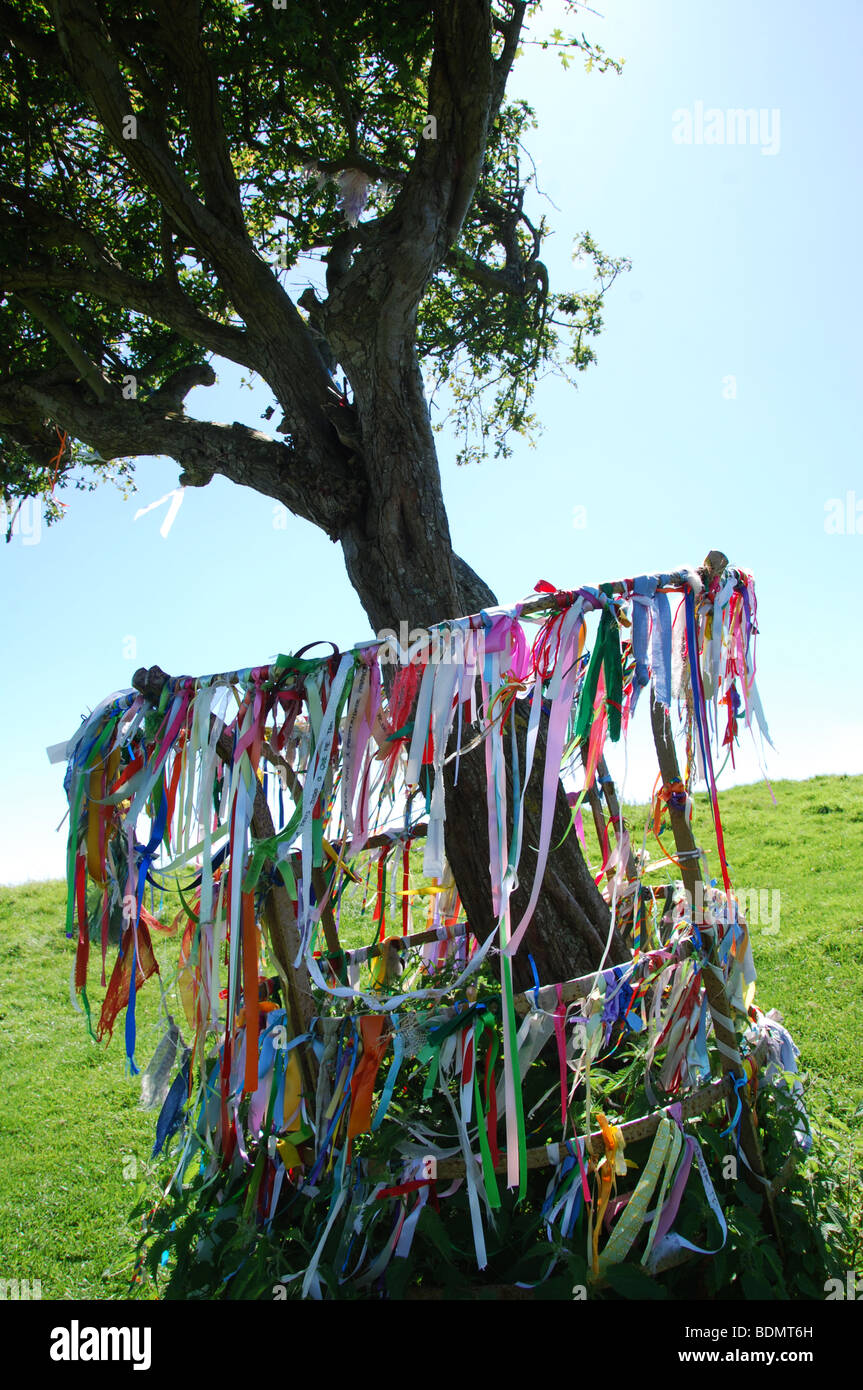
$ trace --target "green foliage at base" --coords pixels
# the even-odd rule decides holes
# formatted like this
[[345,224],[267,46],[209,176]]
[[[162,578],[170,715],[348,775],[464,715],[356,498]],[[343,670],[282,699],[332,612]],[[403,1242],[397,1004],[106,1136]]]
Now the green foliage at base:
[[[720,1135],[719,1111],[692,1126],[702,1148],[728,1227],[724,1248],[707,1257],[695,1257],[652,1278],[639,1261],[645,1242],[642,1234],[626,1261],[608,1269],[600,1281],[592,1279],[587,1223],[583,1211],[569,1241],[548,1230],[541,1212],[551,1169],[531,1170],[525,1200],[505,1190],[493,1223],[486,1222],[487,1268],[477,1270],[466,1186],[441,1203],[440,1214],[428,1203],[421,1213],[409,1258],[392,1260],[382,1277],[360,1287],[342,1278],[357,1257],[356,1243],[335,1228],[317,1267],[323,1296],[333,1300],[442,1298],[454,1300],[496,1298],[501,1294],[541,1300],[584,1298],[591,1300],[774,1300],[823,1298],[828,1279],[844,1277],[859,1253],[860,1191],[852,1191],[836,1154],[820,1140],[809,1157],[794,1145],[793,1130],[801,1121],[789,1091],[763,1092],[758,1108],[768,1163],[794,1152],[794,1170],[775,1202],[782,1247],[772,1231],[764,1197],[751,1189],[743,1178],[723,1180],[731,1147]],[[327,1219],[331,1193],[324,1187],[311,1197],[299,1190],[285,1203],[269,1229],[263,1229],[248,1213],[248,1177],[244,1175],[215,1202],[212,1187],[196,1176],[154,1216],[146,1242],[146,1266],[162,1299],[299,1299],[302,1277],[317,1247]],[[674,1228],[694,1244],[714,1251],[720,1242],[719,1229],[692,1174]],[[381,1248],[392,1228],[394,1203],[389,1203],[371,1237],[371,1249]],[[626,1151],[642,1169],[650,1147],[644,1140]]]

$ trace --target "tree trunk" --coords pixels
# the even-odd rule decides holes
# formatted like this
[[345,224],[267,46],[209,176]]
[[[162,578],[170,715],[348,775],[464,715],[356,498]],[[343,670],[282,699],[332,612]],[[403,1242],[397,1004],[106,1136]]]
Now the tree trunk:
[[[369,501],[363,512],[341,535],[348,573],[375,630],[424,627],[498,603],[494,594],[452,550],[433,438],[419,370],[412,348],[406,358],[352,361],[343,346],[339,354],[351,379],[362,436],[362,454]],[[610,926],[610,914],[585,863],[574,831],[564,837],[572,822],[565,792],[558,786],[550,854],[536,911],[513,966],[515,986],[522,990],[534,984],[531,956],[542,984],[564,980],[595,970],[603,957]],[[483,940],[496,925],[491,900],[485,761],[481,748],[461,758],[457,782],[454,786],[454,762],[447,765],[446,851],[471,926]],[[532,888],[541,817],[541,786],[546,732],[541,728],[527,797],[519,882],[511,900],[513,927],[520,920]],[[621,936],[614,932],[605,964],[618,963],[629,956]],[[526,717],[519,717],[522,766]],[[508,767],[508,807],[512,806],[511,774]]]

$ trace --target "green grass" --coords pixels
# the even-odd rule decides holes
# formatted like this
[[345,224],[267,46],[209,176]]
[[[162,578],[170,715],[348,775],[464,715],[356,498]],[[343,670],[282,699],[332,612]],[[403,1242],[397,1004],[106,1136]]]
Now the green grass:
[[[128,1214],[166,1169],[149,1163],[156,1117],[139,1109],[139,1082],[125,1074],[122,1015],[107,1055],[89,1039],[82,1017],[73,1011],[68,991],[75,944],[64,939],[65,885],[48,882],[0,891],[0,1222],[1,1278],[40,1279],[43,1299],[128,1298],[137,1231]],[[781,893],[779,932],[772,936],[753,926],[753,948],[759,976],[757,1000],[763,1008],[778,1007],[800,1048],[809,1108],[821,1136],[819,1155],[838,1175],[847,1172],[848,1205],[859,1234],[863,1125],[856,1114],[863,1101],[860,1001],[863,996],[863,777],[833,777],[775,784],[776,806],[766,786],[756,785],[720,794],[728,853],[736,887]],[[137,1061],[142,1070],[161,1036],[160,993],[154,977],[139,994]],[[346,944],[368,944],[375,933],[369,910],[361,919],[355,910],[344,921]],[[696,803],[695,836],[706,850],[713,844],[706,798]],[[167,977],[177,945],[154,944]],[[638,843],[644,807],[631,812],[632,836]],[[96,1019],[103,992],[93,987],[90,998]],[[97,972],[95,948],[91,952],[91,981]],[[710,871],[719,871],[714,851]]]
[[[136,1079],[124,1074],[123,1017],[119,1019],[108,1055],[89,1038],[83,1018],[73,1011],[68,987],[75,945],[65,939],[65,884],[45,883],[3,889],[0,900],[0,1062],[3,1107],[0,1113],[0,1243],[3,1278],[40,1279],[43,1299],[126,1298],[136,1237],[128,1216],[143,1189],[154,1135],[154,1116],[138,1109],[140,1089]],[[149,1060],[157,1042],[158,987],[152,979],[140,994],[138,1060]],[[91,991],[95,1023],[103,991]],[[91,977],[97,972],[91,948]]]
[[[771,908],[778,901],[778,933],[759,923],[750,928],[758,977],[756,1001],[763,1009],[778,1008],[801,1051],[800,1067],[811,1076],[809,1102],[820,1117],[850,1120],[863,1099],[863,1037],[860,1000],[863,996],[863,777],[817,777],[807,781],[774,783],[775,804],[765,783],[720,792],[720,808],[732,881],[737,890],[766,890]],[[709,871],[721,882],[708,799],[697,794],[693,824],[696,841],[708,854]],[[627,809],[634,842],[639,846],[646,808]],[[650,832],[646,846],[656,859],[661,852]]]

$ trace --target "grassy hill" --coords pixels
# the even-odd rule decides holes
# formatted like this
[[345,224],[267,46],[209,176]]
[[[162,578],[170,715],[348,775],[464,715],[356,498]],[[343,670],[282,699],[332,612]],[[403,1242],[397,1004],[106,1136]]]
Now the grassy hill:
[[[125,1074],[121,1019],[107,1055],[89,1039],[83,1018],[72,1009],[69,982],[75,946],[64,937],[65,885],[48,883],[0,889],[0,1244],[3,1278],[39,1279],[43,1299],[128,1298],[136,1234],[128,1213],[164,1172],[149,1162],[156,1116],[140,1111],[138,1080]],[[807,1103],[819,1132],[818,1159],[840,1179],[844,1209],[856,1225],[857,1247],[851,1239],[849,1259],[860,1258],[860,1180],[863,1175],[863,1035],[860,1000],[863,995],[863,777],[825,777],[774,785],[776,805],[764,784],[734,789],[720,795],[728,852],[735,888],[769,893],[770,922],[752,929],[760,1005],[779,1008],[801,1050],[800,1066],[807,1079]],[[140,992],[137,1060],[143,1070],[165,1026],[156,978]],[[707,848],[712,839],[706,798],[696,801],[696,838]],[[639,843],[646,808],[631,809],[633,839]],[[102,992],[93,988],[91,1002],[97,1015]],[[711,872],[719,872],[715,854],[711,855]]]

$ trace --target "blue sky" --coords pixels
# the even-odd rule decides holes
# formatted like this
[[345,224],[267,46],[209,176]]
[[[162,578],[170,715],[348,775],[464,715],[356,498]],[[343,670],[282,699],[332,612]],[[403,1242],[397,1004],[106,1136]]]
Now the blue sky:
[[[755,574],[760,603],[759,686],[777,750],[767,761],[771,779],[863,770],[863,724],[858,693],[863,675],[856,611],[863,553],[859,320],[861,307],[858,57],[863,41],[863,10],[849,1],[817,11],[799,0],[709,5],[700,0],[607,0],[602,18],[582,13],[576,27],[625,62],[623,77],[562,68],[555,54],[527,47],[509,90],[534,104],[539,124],[530,141],[546,201],[533,199],[555,229],[545,254],[556,288],[582,288],[584,270],[571,262],[573,238],[587,228],[605,252],[634,262],[609,295],[596,366],[580,376],[578,390],[551,380],[541,385],[536,407],[545,427],[534,448],[519,444],[512,459],[457,469],[453,435],[438,438],[454,545],[507,602],[523,597],[541,577],[566,587],[698,562],[715,546]],[[347,646],[371,634],[336,547],[303,521],[276,516],[272,501],[217,480],[205,490],[187,490],[166,538],[159,535],[169,502],[134,521],[135,513],[177,488],[177,466],[165,459],[139,462],[137,494],[67,492],[68,514],[59,526],[18,534],[0,553],[2,587],[4,793],[0,807],[0,882],[63,875],[63,768],[49,765],[44,748],[73,734],[83,714],[143,664],[193,674],[255,664],[320,637]],[[215,387],[189,398],[193,414],[257,425],[270,396],[241,387],[237,370],[224,368]],[[625,793],[646,799],[654,782],[642,708],[629,753]],[[765,113],[750,143],[728,142],[736,109]],[[758,779],[757,762],[746,752],[724,784]],[[549,4],[534,27],[571,29],[560,5]],[[838,502],[860,531],[829,529]],[[686,120],[693,117],[692,143],[680,143]]]

